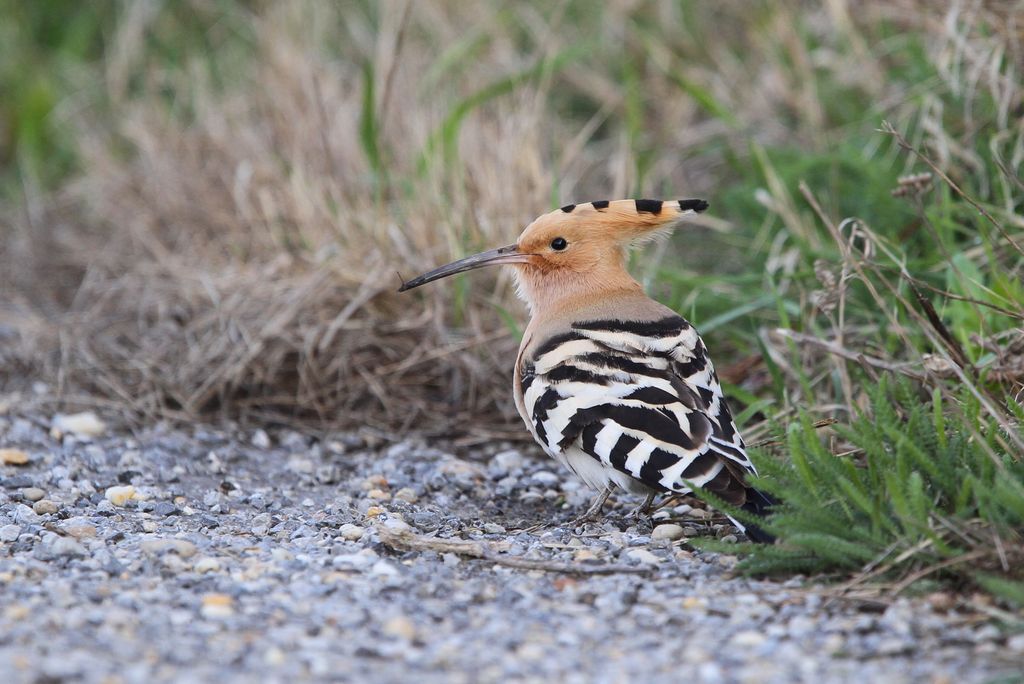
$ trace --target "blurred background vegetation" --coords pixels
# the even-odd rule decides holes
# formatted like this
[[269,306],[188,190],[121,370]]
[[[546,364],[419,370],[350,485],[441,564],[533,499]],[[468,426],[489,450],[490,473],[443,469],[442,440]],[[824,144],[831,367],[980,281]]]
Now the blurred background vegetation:
[[[617,197],[704,197],[712,204],[708,215],[635,258],[634,269],[653,294],[690,318],[705,335],[749,441],[786,442],[762,454],[784,500],[804,503],[776,524],[787,545],[754,560],[756,569],[882,569],[901,577],[1000,586],[1004,598],[1018,591],[1024,499],[1021,470],[1024,375],[1024,182],[1024,19],[1021,1],[766,2],[758,1],[457,2],[453,0],[92,2],[0,0],[0,380],[46,379],[57,402],[107,406],[140,418],[231,418],[321,426],[414,430],[472,440],[523,436],[509,396],[510,363],[524,317],[506,272],[480,272],[399,297],[395,270],[411,276],[462,254],[511,241],[532,217],[565,203]],[[809,481],[830,484],[805,501]],[[837,428],[814,428],[824,417],[839,421]]]

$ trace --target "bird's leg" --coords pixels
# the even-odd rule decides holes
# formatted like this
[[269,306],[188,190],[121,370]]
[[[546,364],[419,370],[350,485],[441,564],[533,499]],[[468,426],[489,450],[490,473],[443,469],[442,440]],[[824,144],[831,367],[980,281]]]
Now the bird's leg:
[[572,521],[572,526],[579,526],[587,522],[592,522],[596,520],[608,498],[609,498],[612,492],[611,486],[608,486],[598,494],[587,511]]
[[656,492],[649,492],[646,496],[644,502],[631,511],[630,515],[635,519],[639,521],[650,512],[651,506],[656,496]]

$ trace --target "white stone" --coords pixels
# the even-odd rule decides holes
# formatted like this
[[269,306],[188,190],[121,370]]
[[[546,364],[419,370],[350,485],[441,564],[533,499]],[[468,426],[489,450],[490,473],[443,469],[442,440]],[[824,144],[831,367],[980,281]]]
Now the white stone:
[[767,639],[762,633],[751,630],[746,630],[735,633],[732,638],[731,643],[736,646],[742,648],[753,648],[762,644]]
[[198,559],[193,566],[193,570],[198,573],[207,573],[216,572],[221,569],[221,564],[218,559],[204,556]]
[[391,577],[398,576],[399,572],[392,563],[384,560],[378,560],[372,567],[370,571],[374,575],[385,577]]
[[251,444],[260,449],[267,449],[271,447],[271,441],[269,435],[263,429],[257,429],[254,433],[251,439]]
[[358,553],[346,554],[340,554],[333,557],[332,561],[332,565],[337,568],[346,568],[364,569],[374,564],[379,558],[375,552],[370,549],[364,549]]
[[652,539],[657,540],[663,540],[674,541],[683,537],[684,533],[681,525],[672,523],[659,525],[655,527],[651,535]]
[[106,499],[116,506],[122,507],[131,499],[135,497],[136,491],[134,487],[130,485],[113,486],[106,489],[105,494]]
[[365,531],[363,527],[349,523],[345,523],[340,528],[341,537],[349,541],[357,541],[362,538]]
[[196,553],[197,549],[196,545],[186,540],[173,538],[151,538],[143,540],[140,544],[140,548],[144,553],[156,555],[162,554],[168,552],[174,552],[183,558],[188,558],[192,556]]
[[1019,653],[1024,653],[1024,633],[1020,633],[1008,638],[1006,644],[1007,649],[1012,652]]
[[626,554],[627,557],[646,564],[658,564],[663,560],[646,549],[640,548],[630,550]]
[[286,562],[294,559],[296,556],[286,549],[280,547],[276,547],[271,550],[271,558],[278,562]]
[[403,533],[410,532],[412,528],[409,524],[398,518],[390,518],[383,523],[384,527],[390,531],[398,533]]
[[105,433],[107,428],[106,424],[90,411],[73,414],[57,414],[52,421],[52,428],[62,433],[71,433],[78,436],[91,437],[99,436]]
[[85,547],[71,537],[56,535],[49,545],[49,549],[54,555],[63,556],[83,556],[87,554]]
[[533,480],[544,486],[551,487],[556,485],[563,479],[551,471],[544,470],[535,472],[532,476]]
[[522,454],[516,450],[501,451],[490,459],[489,468],[499,474],[507,474],[513,471],[521,470],[525,464],[525,460]]

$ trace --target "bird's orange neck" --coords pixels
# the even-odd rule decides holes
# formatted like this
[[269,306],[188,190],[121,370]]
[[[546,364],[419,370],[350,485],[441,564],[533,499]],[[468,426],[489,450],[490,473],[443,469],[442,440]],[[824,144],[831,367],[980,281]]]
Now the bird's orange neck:
[[566,268],[544,269],[530,264],[516,265],[516,275],[519,296],[526,301],[533,318],[540,319],[556,316],[592,303],[596,300],[609,299],[626,294],[643,293],[642,286],[626,271],[623,256],[617,254],[615,258],[599,260],[584,270],[575,270]]

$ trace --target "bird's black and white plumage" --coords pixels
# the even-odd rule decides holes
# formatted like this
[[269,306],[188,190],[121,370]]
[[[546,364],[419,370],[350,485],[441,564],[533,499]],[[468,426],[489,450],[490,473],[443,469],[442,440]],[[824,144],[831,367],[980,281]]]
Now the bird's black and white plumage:
[[[626,269],[626,254],[631,247],[667,233],[685,218],[705,210],[708,202],[698,199],[671,200],[629,199],[569,204],[541,216],[527,226],[516,243],[466,257],[402,283],[402,291],[483,266],[502,264],[514,267],[519,292],[532,312],[515,365],[514,391],[518,412],[545,451],[599,491],[607,492],[612,485],[649,496],[658,492],[688,493],[695,487],[715,493],[721,500],[762,516],[773,502],[746,483],[746,476],[755,472],[730,413],[704,344],[691,325],[671,310],[648,297]],[[771,537],[752,525],[745,530],[754,541],[771,541]],[[601,495],[589,513],[597,511],[607,494]]]
[[[691,493],[693,486],[704,488],[729,503],[760,514],[772,501],[745,483],[745,475],[757,474],[735,425],[705,347],[696,330],[685,319],[646,297],[630,296],[594,303],[592,312],[578,311],[535,332],[535,339],[525,340],[516,369],[517,407],[530,430],[546,452],[600,492],[614,484],[638,495],[660,492]],[[762,531],[752,528],[745,531],[753,538],[769,539]]]

